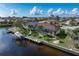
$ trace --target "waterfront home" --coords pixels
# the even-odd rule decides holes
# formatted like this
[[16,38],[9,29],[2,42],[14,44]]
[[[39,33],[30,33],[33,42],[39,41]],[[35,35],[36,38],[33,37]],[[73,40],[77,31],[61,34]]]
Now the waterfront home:
[[0,19],[0,22],[4,22],[5,20],[4,19]]
[[6,18],[7,19],[4,19],[0,18],[0,23],[9,22],[10,20]]
[[6,20],[4,19],[0,19],[0,24],[5,24],[6,22]]
[[38,21],[40,22],[36,21],[32,21],[34,22],[30,22],[28,25],[24,25],[24,27],[30,28],[32,31],[43,32],[41,33],[46,33],[52,35],[50,34],[55,35],[56,33],[60,28],[59,24],[58,24],[55,22],[56,23],[52,22],[52,24],[48,21]]
[[53,34],[53,35],[56,34],[56,33],[60,28],[59,24],[52,22],[52,24],[48,21],[42,21],[38,22],[34,22],[33,26],[42,27],[41,31]]

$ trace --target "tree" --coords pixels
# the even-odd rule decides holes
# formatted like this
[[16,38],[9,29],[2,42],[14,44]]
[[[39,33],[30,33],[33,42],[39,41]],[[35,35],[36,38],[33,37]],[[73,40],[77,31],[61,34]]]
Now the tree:
[[56,34],[56,36],[62,39],[63,39],[68,35],[66,34],[64,29],[61,29],[59,33]]

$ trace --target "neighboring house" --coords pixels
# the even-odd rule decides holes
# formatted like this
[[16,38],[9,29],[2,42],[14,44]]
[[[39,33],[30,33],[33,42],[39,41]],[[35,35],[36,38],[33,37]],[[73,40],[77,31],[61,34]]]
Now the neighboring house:
[[4,19],[0,19],[0,22],[4,22],[5,20]]
[[76,26],[79,24],[79,19],[76,19],[72,20],[68,20],[64,22],[66,26],[67,25]]
[[6,20],[4,19],[0,19],[0,24],[5,24],[6,22]]
[[64,24],[69,25],[71,20],[68,20],[64,22],[66,23]]
[[74,19],[78,22],[79,22],[79,19]]
[[2,19],[1,17],[0,22],[1,24],[5,24],[11,21],[8,19]]
[[75,19],[75,20],[79,26],[79,19]]

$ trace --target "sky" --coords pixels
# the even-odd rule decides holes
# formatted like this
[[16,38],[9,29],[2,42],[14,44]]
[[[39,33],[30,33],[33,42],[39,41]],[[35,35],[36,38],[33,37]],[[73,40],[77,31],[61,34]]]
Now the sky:
[[1,17],[14,16],[20,16],[18,17],[24,16],[37,17],[47,17],[51,15],[55,15],[56,17],[56,15],[61,16],[79,16],[79,4],[77,3],[1,3],[0,6],[0,15]]

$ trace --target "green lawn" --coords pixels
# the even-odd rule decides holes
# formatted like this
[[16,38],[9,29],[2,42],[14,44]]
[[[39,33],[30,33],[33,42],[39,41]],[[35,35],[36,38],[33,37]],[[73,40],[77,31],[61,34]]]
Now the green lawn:
[[[43,33],[37,32],[36,31],[31,31],[32,33],[30,34],[30,36],[35,37],[35,38],[38,38],[38,39],[47,41],[47,42],[52,43],[54,40],[59,40],[59,44],[58,45],[62,46],[67,48],[75,48],[74,43],[73,43],[73,40],[68,36],[66,34],[63,33],[63,30],[62,33],[59,33],[57,37],[58,37],[57,39],[53,39],[53,37],[49,35]],[[24,35],[26,36],[26,35],[29,35],[29,33],[30,31],[26,29],[20,28],[20,31]],[[59,34],[61,34],[60,36]],[[63,34],[65,34],[63,35]],[[64,36],[64,37],[63,37]]]
[[63,41],[63,43],[59,43],[59,45],[67,48],[75,48],[73,40],[68,36],[64,39],[59,39]]

